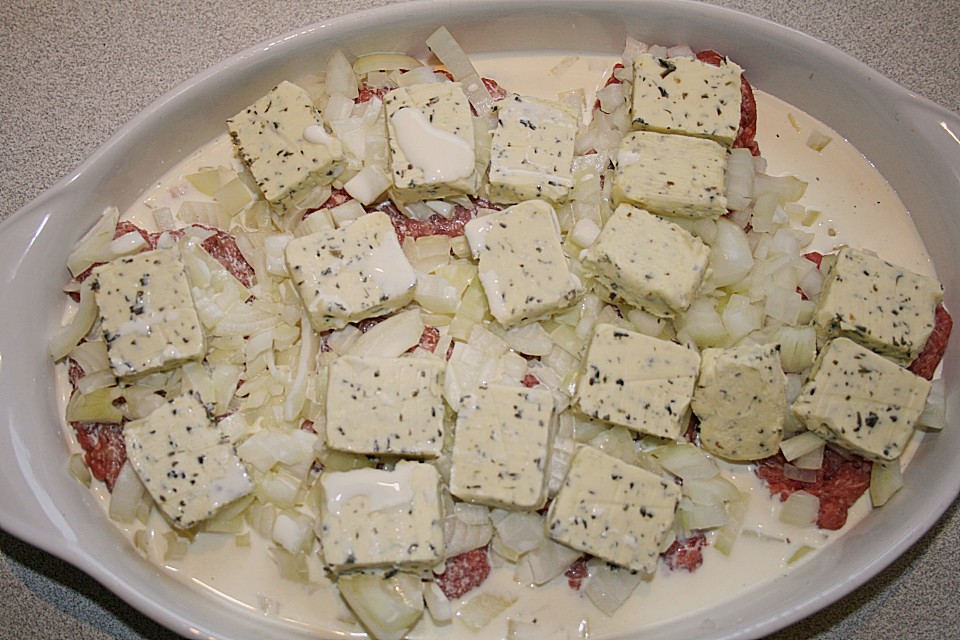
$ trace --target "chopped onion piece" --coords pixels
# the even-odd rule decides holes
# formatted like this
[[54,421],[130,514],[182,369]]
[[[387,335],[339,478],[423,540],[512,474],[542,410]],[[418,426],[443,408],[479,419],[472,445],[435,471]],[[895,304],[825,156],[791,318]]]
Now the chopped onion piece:
[[427,46],[447,68],[457,81],[461,83],[470,102],[478,114],[482,117],[488,114],[494,101],[466,53],[445,27],[441,27],[426,39]]
[[109,246],[114,237],[119,218],[119,210],[115,207],[108,207],[97,222],[77,243],[68,256],[66,262],[67,267],[74,276],[78,276],[95,263],[109,260]]
[[931,387],[923,410],[919,418],[918,423],[922,428],[935,431],[943,429],[946,425],[945,390],[944,382],[942,378],[937,378],[931,382]]
[[784,440],[780,444],[780,449],[787,461],[792,461],[823,446],[825,442],[820,436],[813,432],[806,431],[798,435]]
[[810,133],[806,142],[806,145],[813,150],[820,152],[832,141],[832,137],[826,135],[816,130],[815,130]]
[[812,527],[816,522],[819,510],[819,505],[820,501],[818,497],[804,491],[796,491],[789,496],[782,504],[782,508],[779,515],[779,520],[784,523],[800,527]]
[[375,53],[361,56],[352,64],[353,72],[358,76],[362,76],[375,71],[386,71],[403,70],[408,71],[424,66],[422,62],[408,55],[399,53]]
[[351,196],[365,206],[374,203],[392,184],[391,178],[378,166],[370,164],[366,166],[358,173],[344,184],[344,188]]
[[50,340],[47,348],[54,360],[60,360],[73,350],[91,330],[98,317],[98,306],[88,280],[80,285],[80,301],[75,314],[68,323],[61,328]]
[[424,330],[424,326],[419,309],[412,309],[389,317],[371,328],[365,333],[359,336],[347,352],[352,355],[366,357],[397,357],[417,345]]
[[145,489],[138,476],[130,463],[126,462],[121,469],[118,475],[112,492],[110,496],[109,517],[117,522],[130,523],[135,519],[138,506],[144,495]]
[[434,621],[441,624],[449,623],[452,619],[453,614],[451,604],[437,583],[433,582],[425,582],[423,595],[427,610]]
[[709,458],[700,448],[693,444],[687,443],[674,443],[657,448],[650,452],[654,459],[658,462],[667,470],[684,480],[706,480],[714,477],[719,474],[719,469],[714,461]]
[[871,469],[871,478],[869,490],[872,506],[877,507],[884,505],[904,484],[899,459],[888,462],[874,462]]
[[516,596],[499,595],[489,592],[479,592],[468,600],[459,610],[458,615],[461,621],[469,628],[474,631],[480,630],[515,602]]
[[328,59],[326,67],[326,90],[331,95],[343,95],[352,101],[359,96],[359,88],[358,81],[352,66],[342,51],[337,50]]
[[511,511],[495,525],[496,534],[493,543],[493,548],[498,554],[514,563],[522,555],[538,547],[545,539],[543,518],[539,514],[531,512]]
[[747,238],[742,228],[727,220],[722,218],[717,220],[717,236],[711,247],[711,272],[706,285],[712,287],[723,287],[740,281],[748,274],[753,265],[753,259]]
[[584,590],[591,602],[607,615],[613,615],[623,604],[641,582],[643,578],[642,574],[609,564],[594,558],[588,561],[588,573],[589,577]]

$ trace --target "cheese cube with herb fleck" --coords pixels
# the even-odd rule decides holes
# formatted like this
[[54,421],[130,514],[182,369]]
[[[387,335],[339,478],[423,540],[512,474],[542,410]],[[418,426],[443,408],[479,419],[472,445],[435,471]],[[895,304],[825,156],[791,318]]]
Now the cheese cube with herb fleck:
[[316,187],[330,184],[343,169],[343,151],[340,142],[324,130],[321,116],[306,91],[291,82],[284,81],[260,99],[227,121],[228,127],[239,156],[249,168],[267,201],[284,209],[302,200]]
[[717,217],[726,214],[725,179],[727,152],[723,146],[711,140],[686,136],[642,131],[635,131],[624,136],[617,151],[612,196],[614,204],[628,203],[637,205],[659,215],[690,218]]
[[167,369],[187,361],[201,359],[205,353],[205,340],[178,247],[174,246],[116,259],[95,269],[92,274],[96,301],[99,307],[101,326],[113,372],[119,377],[129,377]]
[[205,406],[193,394],[184,394],[164,403],[147,417],[129,422],[124,426],[123,435],[129,462],[163,514],[179,529],[187,529],[213,515],[222,507],[251,493],[253,484],[245,468],[228,439],[209,415]]
[[547,389],[491,384],[464,396],[459,406],[451,461],[450,492],[465,501],[507,508],[532,510],[542,508],[546,499],[546,472],[551,442],[554,407],[553,395]]
[[459,194],[477,194],[482,173],[476,169],[476,147],[474,122],[470,104],[460,84],[453,82],[438,82],[400,87],[389,92],[384,97],[384,101],[391,158],[390,165],[396,198],[407,201],[436,199]]
[[393,470],[367,468],[340,472],[323,472],[320,477],[321,489],[318,531],[324,562],[332,571],[340,571],[376,567],[432,567],[444,559],[444,543],[439,483],[440,477],[435,467],[428,463],[400,461]]
[[694,351],[678,344],[607,324],[599,324],[589,345],[574,397],[575,407],[590,417],[626,427],[634,431],[671,439],[678,437],[687,425],[690,404],[700,364],[700,356]]
[[702,350],[700,372],[692,401],[692,409],[699,419],[700,445],[707,451],[730,460],[753,460],[765,458],[777,453],[783,434],[783,424],[787,409],[786,396],[786,378],[781,365],[778,344],[739,346],[725,349],[711,348]]
[[670,317],[687,309],[700,290],[708,271],[710,249],[699,239],[678,225],[631,205],[620,205],[604,226],[598,237],[582,256],[583,268],[606,290],[610,302],[621,300],[660,317]]
[[578,127],[577,114],[568,104],[514,95],[494,104],[497,125],[492,135],[489,177],[489,197],[491,201],[501,203],[516,203],[532,199],[541,199],[557,204],[564,202],[573,183],[571,164],[574,153],[574,141]]
[[817,357],[808,380],[792,405],[792,410],[811,431],[869,459],[887,461],[897,459],[903,452],[923,411],[931,386],[930,382],[846,338],[833,339]]
[[444,404],[442,396],[444,369],[444,361],[439,359],[410,357],[397,358],[359,357],[347,355],[334,360],[329,366],[328,385],[326,400],[326,441],[330,448],[354,453],[422,457],[436,457],[441,453],[444,436]]
[[379,211],[362,216],[347,226],[332,231],[323,231],[293,239],[286,245],[285,254],[287,266],[312,324],[317,331],[340,328],[351,322],[384,314],[399,309],[412,300],[416,285],[416,274],[403,252],[389,216]]
[[479,276],[493,317],[505,327],[520,325],[540,319],[559,309],[570,306],[582,292],[579,279],[572,274],[562,248],[559,224],[551,204],[541,200],[531,200],[509,207],[503,211],[471,220],[465,227],[465,234],[474,254],[479,257]]
[[857,249],[846,247],[841,249],[827,275],[814,316],[814,324],[822,341],[839,336],[847,337],[878,353],[904,365],[910,364],[923,349],[934,327],[936,308],[943,299],[943,288],[935,278],[915,273]]
[[672,527],[681,492],[680,487],[671,481],[588,446],[584,446],[577,451],[559,491],[550,506],[546,520],[546,533],[551,539],[619,566],[648,574],[655,573],[664,536]]
[[680,134],[709,138],[728,147],[732,145],[738,132],[741,114],[741,68],[724,58],[718,67],[695,58],[677,57],[668,59],[649,54],[641,54],[633,60],[634,76],[632,103],[633,128],[637,129]]

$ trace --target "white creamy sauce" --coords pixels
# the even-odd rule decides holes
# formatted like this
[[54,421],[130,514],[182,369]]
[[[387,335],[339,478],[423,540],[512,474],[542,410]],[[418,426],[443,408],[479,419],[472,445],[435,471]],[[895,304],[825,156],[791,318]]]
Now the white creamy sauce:
[[[436,627],[426,613],[410,636],[417,638],[445,637],[504,638],[507,618],[524,621],[547,620],[573,637],[588,628],[591,638],[623,633],[689,615],[692,611],[740,598],[788,572],[788,560],[803,546],[820,547],[855,524],[871,510],[866,495],[853,507],[844,530],[830,533],[787,526],[776,519],[781,507],[746,466],[725,465],[738,488],[751,496],[743,532],[727,557],[709,546],[704,550],[704,563],[694,574],[661,569],[652,580],[642,583],[629,601],[611,619],[594,607],[583,593],[569,588],[563,575],[541,588],[517,583],[512,564],[495,569],[481,588],[468,593],[464,602],[482,591],[517,599],[515,603],[480,632],[469,631],[455,616],[452,624]],[[812,248],[828,252],[844,242],[874,250],[887,259],[922,273],[933,273],[931,262],[907,212],[889,185],[858,151],[826,126],[776,98],[756,90],[759,114],[757,139],[771,175],[794,175],[810,184],[801,203],[823,213],[810,231],[817,234]],[[164,547],[162,540],[147,549],[148,558],[178,580],[221,597],[243,609],[286,621],[299,628],[339,634],[357,634],[361,631],[329,582],[315,553],[308,562],[313,585],[305,586],[282,580],[269,553],[270,543],[252,532],[249,546],[237,546],[234,535],[200,534],[191,543],[185,560],[165,563],[160,556]],[[602,86],[617,58],[609,56],[501,55],[475,59],[480,74],[496,79],[505,89],[549,99],[574,87],[582,87],[587,105],[593,104],[595,90]],[[226,133],[189,157],[161,179],[123,216],[151,229],[157,227],[151,210],[168,206],[174,213],[183,200],[207,200],[184,177],[204,167],[238,166]],[[445,141],[436,167],[445,180],[462,165],[459,144]],[[328,477],[328,500],[332,509],[361,494],[346,482]],[[371,502],[385,505],[407,500],[397,485],[385,484],[375,494],[362,494]],[[119,525],[131,538],[137,529],[167,530],[156,509],[147,524]],[[410,119],[397,127],[414,138],[428,135],[428,126]],[[820,153],[805,143],[813,130],[833,137]],[[93,488],[106,510],[110,498],[101,484]],[[403,148],[412,159],[420,141]],[[919,437],[905,457],[912,455]]]

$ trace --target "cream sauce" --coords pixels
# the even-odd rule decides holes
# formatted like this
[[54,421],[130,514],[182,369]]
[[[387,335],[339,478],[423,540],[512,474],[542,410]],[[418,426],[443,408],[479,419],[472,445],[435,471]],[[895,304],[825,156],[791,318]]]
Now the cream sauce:
[[[513,565],[496,568],[481,588],[467,594],[465,601],[484,591],[517,600],[479,633],[472,632],[455,615],[452,623],[436,627],[426,613],[410,636],[416,638],[449,637],[504,638],[508,618],[522,621],[549,618],[551,626],[568,630],[568,636],[595,637],[632,632],[743,596],[787,573],[790,559],[802,546],[820,547],[852,527],[871,510],[866,496],[855,505],[843,530],[833,533],[787,526],[776,519],[781,508],[746,466],[729,466],[730,477],[750,499],[743,532],[728,557],[709,546],[704,550],[704,563],[695,573],[660,571],[656,577],[639,585],[630,602],[609,618],[598,611],[582,593],[569,589],[563,576],[542,587],[528,587],[515,580]],[[857,150],[823,124],[778,99],[757,90],[759,121],[757,138],[772,175],[792,174],[810,183],[801,204],[823,212],[810,231],[816,234],[812,248],[828,252],[843,242],[875,250],[883,257],[920,272],[933,274],[931,262],[905,208],[885,180]],[[249,546],[238,546],[233,535],[201,534],[192,541],[185,560],[164,563],[162,535],[148,535],[144,554],[175,578],[250,611],[326,635],[353,635],[361,632],[326,576],[314,553],[309,562],[311,586],[282,580],[268,551],[270,542],[251,532]],[[609,56],[554,54],[513,56],[505,54],[474,59],[481,74],[496,79],[505,89],[554,100],[560,90],[581,87],[585,104],[590,106],[617,58]],[[228,136],[224,135],[197,151],[156,183],[124,217],[155,228],[152,211],[166,206],[174,210],[185,200],[209,200],[184,177],[206,167],[237,167]],[[162,518],[155,511],[145,525],[118,525],[132,538],[136,530],[166,531]],[[805,144],[812,130],[831,136],[831,142],[819,153]],[[110,498],[102,486],[92,488],[106,509]],[[346,485],[332,498],[336,502],[352,494]],[[387,487],[379,500],[395,498]]]

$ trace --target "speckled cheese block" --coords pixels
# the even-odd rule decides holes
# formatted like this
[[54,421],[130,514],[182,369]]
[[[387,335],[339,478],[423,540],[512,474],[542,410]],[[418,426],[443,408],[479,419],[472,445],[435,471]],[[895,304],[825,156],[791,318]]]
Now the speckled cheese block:
[[692,400],[692,408],[699,420],[700,443],[703,449],[729,460],[755,460],[764,458],[777,453],[783,434],[783,424],[787,409],[785,388],[786,378],[781,366],[778,345],[745,345],[725,349],[709,348],[702,351],[700,372]]
[[915,273],[857,249],[846,247],[840,250],[826,277],[814,318],[818,336],[823,341],[839,336],[847,337],[878,353],[904,365],[911,363],[921,352],[934,327],[936,307],[943,299],[943,286],[933,278]]
[[201,401],[192,394],[185,394],[163,404],[146,417],[128,422],[122,431],[129,462],[158,507],[174,526],[181,529],[190,528],[216,513],[220,508],[250,493],[253,489],[253,483],[228,439],[210,417]]
[[903,452],[913,433],[931,388],[931,383],[894,363],[846,338],[836,338],[830,342],[817,358],[809,379],[792,405],[792,410],[810,430],[869,459],[887,461],[897,459]]
[[323,231],[293,239],[286,245],[285,254],[287,266],[312,324],[317,331],[341,328],[346,324],[399,309],[412,300],[416,284],[416,274],[403,252],[389,216],[379,211],[363,215],[348,225],[329,232]]
[[322,141],[314,142],[307,140],[304,133],[311,127],[323,128],[321,116],[306,91],[293,83],[284,81],[256,102],[226,121],[238,153],[256,180],[265,198],[271,203],[285,209],[303,199],[316,187],[330,184],[343,169],[343,153],[341,143],[333,136],[323,135]]
[[708,271],[710,248],[686,230],[671,222],[631,205],[620,205],[604,226],[596,240],[584,253],[581,258],[584,270],[594,278],[608,294],[609,301],[614,302],[620,300],[660,317],[670,317],[687,309],[700,290]]
[[[475,129],[470,104],[460,84],[453,82],[439,82],[400,87],[387,93],[383,99],[391,156],[390,165],[396,198],[407,201],[437,199],[456,194],[476,194],[482,177],[475,165],[476,157]],[[447,159],[444,152],[454,153],[450,158],[460,158],[460,151],[468,153],[471,160],[461,166],[425,166],[430,161]],[[404,109],[418,112],[412,120],[409,113],[400,114]]]
[[204,335],[178,248],[174,246],[116,259],[95,269],[92,274],[95,298],[99,308],[101,329],[105,340],[112,370],[119,377],[130,377],[167,369],[186,361],[200,359],[205,353]]
[[339,472],[325,472],[321,474],[320,516],[317,530],[325,563],[332,571],[397,566],[426,568],[434,566],[444,558],[444,542],[439,487],[440,477],[435,467],[428,463],[400,461],[393,470],[363,469]]
[[633,58],[634,77],[631,113],[635,129],[688,135],[709,138],[728,147],[732,145],[739,128],[741,113],[741,68],[725,58],[718,67],[695,58],[677,57],[667,59],[647,53]]
[[450,492],[465,501],[514,509],[540,509],[546,500],[546,470],[548,465],[553,421],[554,403],[552,394],[546,389],[491,384],[463,397],[459,406],[451,463]]
[[640,131],[636,131],[625,135],[618,148],[611,196],[614,204],[631,203],[660,215],[690,218],[714,218],[726,214],[725,179],[727,152],[723,146],[711,140],[680,135]]
[[687,425],[690,404],[700,364],[700,356],[694,351],[677,344],[607,324],[600,324],[596,328],[585,358],[574,396],[574,406],[590,417],[626,427],[638,432],[666,438],[677,438]]
[[562,249],[559,224],[551,204],[541,200],[531,200],[510,207],[500,212],[471,220],[465,227],[465,234],[472,250],[479,259],[479,277],[493,317],[505,327],[519,326],[540,319],[554,311],[570,306],[582,292],[579,279],[571,273],[567,259]]
[[491,201],[499,203],[516,203],[532,199],[542,199],[557,205],[564,202],[573,184],[571,165],[574,154],[574,143],[578,127],[578,116],[567,104],[530,97],[514,95],[495,104],[494,108],[497,124],[492,136],[491,145],[488,194]]
[[628,569],[649,574],[656,572],[661,543],[665,534],[672,526],[681,491],[675,483],[588,446],[584,446],[576,453],[559,492],[549,507],[545,525],[547,534],[551,539]]
[[361,454],[395,455],[409,457],[437,457],[442,449],[444,437],[444,406],[442,396],[444,361],[436,358],[392,358],[360,357],[345,355],[333,361],[329,368],[326,402],[326,444],[332,449]]

